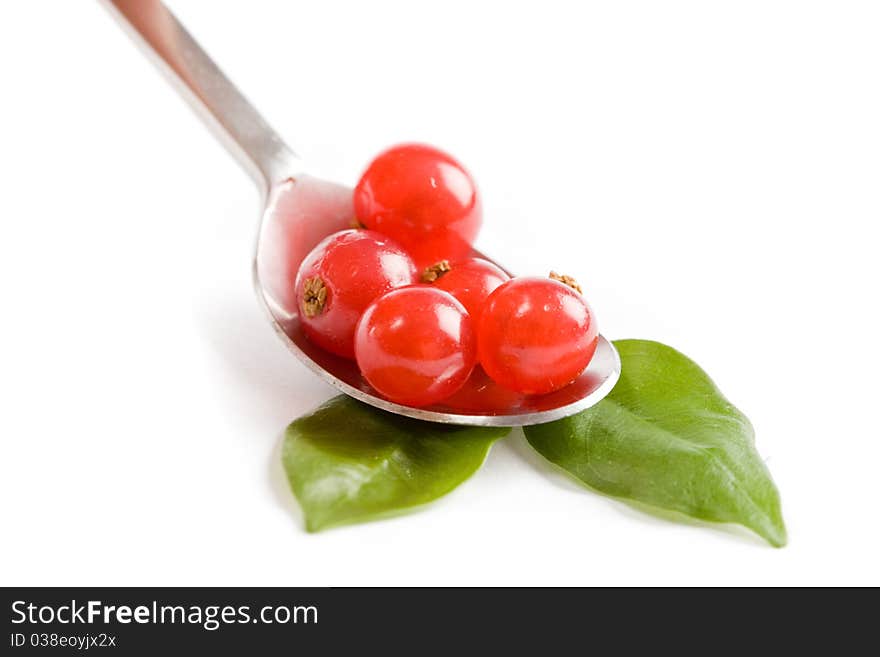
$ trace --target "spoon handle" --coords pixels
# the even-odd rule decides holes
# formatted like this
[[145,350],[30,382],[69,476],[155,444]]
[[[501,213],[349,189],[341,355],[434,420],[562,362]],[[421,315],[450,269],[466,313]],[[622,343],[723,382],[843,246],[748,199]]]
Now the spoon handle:
[[140,43],[172,81],[174,85],[256,181],[264,195],[272,183],[299,171],[299,163],[297,157],[250,103],[230,81],[160,0],[103,0],[105,4],[136,41]]

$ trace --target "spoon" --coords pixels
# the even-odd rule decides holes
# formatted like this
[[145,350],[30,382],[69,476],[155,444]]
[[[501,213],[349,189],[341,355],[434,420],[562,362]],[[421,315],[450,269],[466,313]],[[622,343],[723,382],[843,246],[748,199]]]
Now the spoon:
[[380,396],[361,376],[355,363],[324,351],[307,340],[299,324],[292,282],[302,259],[321,239],[336,231],[352,227],[352,189],[307,175],[301,161],[226,77],[165,6],[157,0],[104,0],[110,11],[151,56],[253,178],[259,190],[263,206],[253,264],[253,276],[256,294],[275,330],[291,352],[317,376],[355,399],[396,414],[428,421],[466,425],[497,426],[519,426],[543,423],[571,415],[597,403],[612,389],[620,374],[620,359],[613,345],[600,335],[595,355],[586,370],[571,385],[546,395],[526,396],[499,387],[478,367],[464,388],[439,404],[421,408],[399,405]]

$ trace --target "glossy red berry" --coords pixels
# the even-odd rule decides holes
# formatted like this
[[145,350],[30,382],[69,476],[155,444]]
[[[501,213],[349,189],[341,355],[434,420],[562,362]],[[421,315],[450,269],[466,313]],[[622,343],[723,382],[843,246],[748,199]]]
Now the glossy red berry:
[[442,261],[425,270],[422,274],[422,281],[450,293],[463,304],[473,320],[475,326],[477,326],[488,296],[499,286],[510,279],[509,275],[492,263],[481,258],[469,258],[452,264],[447,261]]
[[420,269],[444,259],[453,261],[467,256],[480,227],[482,215],[481,204],[475,183],[469,173],[451,156],[430,146],[418,144],[403,144],[385,151],[373,160],[362,176],[354,191],[355,216],[368,228],[384,233],[399,242],[411,255]]
[[392,401],[411,406],[424,406],[440,401],[454,393],[464,385],[475,365],[477,347],[476,334],[470,318],[461,303],[446,292],[421,285],[394,290],[377,299],[366,310],[357,327],[355,342],[355,352],[361,373],[377,391]]
[[295,291],[302,328],[309,339],[325,349],[343,357],[354,358],[354,334],[357,323],[366,307],[378,297],[395,288],[412,284],[416,278],[416,269],[410,257],[395,242],[383,235],[369,230],[345,230],[331,235],[318,244],[303,260],[296,278]]
[[562,282],[548,278],[523,277],[513,279],[499,286],[488,298],[478,329],[479,358],[482,366],[494,381],[510,389],[527,394],[543,394],[562,388],[576,379],[589,364],[597,345],[597,326],[591,310],[581,294]]

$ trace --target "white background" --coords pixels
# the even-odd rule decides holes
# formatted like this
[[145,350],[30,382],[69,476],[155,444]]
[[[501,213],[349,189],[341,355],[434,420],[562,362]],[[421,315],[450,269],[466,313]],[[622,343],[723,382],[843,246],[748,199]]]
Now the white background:
[[259,207],[252,184],[98,4],[60,1],[3,4],[0,14],[0,64],[4,86],[0,126],[0,386],[1,583],[6,584],[179,585],[546,584],[880,584],[880,486],[878,264],[880,200],[880,9],[876,2],[480,2],[470,1],[173,2],[183,21],[318,175],[351,184],[374,153],[395,142],[421,139],[453,152],[473,171],[487,206],[480,244],[517,272],[566,271],[581,280],[606,336],[661,339],[693,357],[754,422],[759,447],[781,491],[791,544],[779,551],[736,529],[665,522],[562,480],[531,454],[519,431],[495,449],[476,477],[430,508],[399,518],[308,535],[282,478],[277,451],[285,424],[334,394],[293,359],[266,324],[250,289],[249,262]]

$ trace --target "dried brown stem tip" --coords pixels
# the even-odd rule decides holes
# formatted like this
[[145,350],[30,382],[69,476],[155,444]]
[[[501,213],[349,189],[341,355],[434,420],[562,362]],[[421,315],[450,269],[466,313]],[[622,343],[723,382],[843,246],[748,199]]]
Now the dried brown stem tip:
[[303,287],[303,298],[302,302],[303,308],[303,312],[306,317],[314,317],[320,314],[325,307],[327,295],[327,289],[322,279],[318,275],[305,280]]
[[448,260],[441,260],[433,265],[424,270],[424,271],[421,275],[421,281],[424,283],[432,283],[439,279],[442,275],[451,270],[450,264]]
[[561,275],[553,271],[551,271],[549,275],[550,279],[556,280],[568,286],[573,289],[582,294],[582,290],[580,286],[574,278],[566,275]]
[[352,217],[349,223],[352,229],[363,229],[367,227],[363,224],[357,217]]

